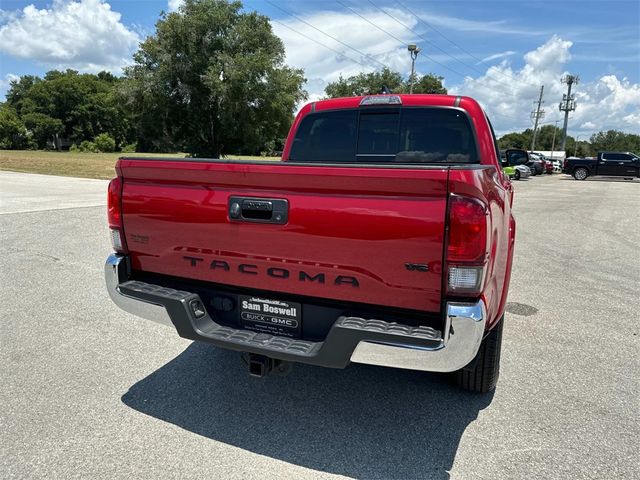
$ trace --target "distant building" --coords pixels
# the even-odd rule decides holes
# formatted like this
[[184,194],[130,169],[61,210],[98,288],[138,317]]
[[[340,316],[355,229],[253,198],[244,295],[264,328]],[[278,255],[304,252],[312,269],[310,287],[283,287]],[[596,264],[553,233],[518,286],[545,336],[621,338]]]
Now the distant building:
[[534,150],[535,153],[537,153],[541,154],[550,159],[554,159],[562,161],[566,158],[566,152],[564,151],[550,151]]

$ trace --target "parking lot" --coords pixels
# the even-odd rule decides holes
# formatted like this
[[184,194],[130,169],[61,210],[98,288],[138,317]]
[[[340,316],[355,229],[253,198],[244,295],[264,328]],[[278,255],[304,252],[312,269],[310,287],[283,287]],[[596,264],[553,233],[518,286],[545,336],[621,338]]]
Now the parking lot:
[[501,377],[494,395],[480,396],[462,392],[440,375],[356,365],[341,371],[297,365],[288,377],[250,378],[238,354],[180,339],[173,330],[130,316],[111,303],[103,285],[103,263],[110,250],[105,221],[105,181],[0,172],[1,321],[0,326],[0,478],[307,478],[456,479],[499,478],[640,478],[640,371],[638,330],[640,305],[640,182],[598,178],[579,182],[560,174],[516,182],[514,207],[518,225],[516,254],[505,324]]

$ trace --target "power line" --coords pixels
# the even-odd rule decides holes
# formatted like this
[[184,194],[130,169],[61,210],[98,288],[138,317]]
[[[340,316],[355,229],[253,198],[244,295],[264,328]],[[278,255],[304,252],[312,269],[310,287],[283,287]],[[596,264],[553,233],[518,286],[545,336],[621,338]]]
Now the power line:
[[358,53],[364,57],[369,59],[388,69],[390,69],[387,65],[374,58],[373,56],[365,53],[353,47],[333,36],[316,27],[298,16],[279,6],[270,0],[265,0],[267,3],[280,10],[284,13],[290,16],[295,18],[305,24],[322,34],[328,37],[350,49]]
[[[429,41],[420,34],[411,29],[407,26],[401,23],[403,26],[421,37],[425,42],[429,43],[441,52],[446,55],[450,58],[458,62],[464,66],[469,68],[473,70],[477,73],[484,74],[481,70],[476,68],[476,67],[466,63],[456,57],[455,57],[443,49],[433,42]],[[407,10],[417,19],[420,24],[421,19],[407,8],[402,6],[397,0],[396,2],[398,5]],[[368,3],[372,3],[371,1]]]
[[[372,60],[384,67],[389,68],[386,64],[376,60],[371,56],[343,42],[321,30],[298,16],[280,7],[269,0],[263,0],[289,16],[293,17],[317,31],[363,56]],[[371,65],[367,65],[339,51],[332,48],[280,21],[272,19],[272,21],[340,55],[366,68],[372,68]],[[397,41],[401,44],[406,45],[407,43],[369,20],[355,11],[340,0],[335,1],[345,7],[370,24]],[[401,25],[406,29],[419,36],[429,43],[424,37],[411,29],[397,19],[380,8],[368,0],[375,8],[391,18]],[[464,78],[468,77],[467,76],[431,58],[430,60],[444,68]],[[494,115],[513,120],[522,120],[519,118],[495,112]],[[485,86],[491,90],[500,93],[504,92]]]
[[277,23],[282,26],[314,42],[319,45],[336,53],[366,68],[373,68],[369,65],[367,65],[333,48],[328,46],[317,40],[289,26],[284,23],[274,19],[271,19],[271,21]]
[[356,15],[368,23],[387,35],[400,43],[405,45],[408,43],[399,38],[394,35],[368,19],[349,6],[345,3],[340,0],[336,0],[338,4],[339,4],[348,9]]
[[[367,1],[376,9],[395,21],[407,30],[420,37],[425,42],[431,45],[450,58],[484,76],[487,73],[473,66],[472,66],[448,53],[436,44],[427,39],[421,34],[410,27],[385,10],[373,3],[372,0]],[[446,69],[447,69],[463,77],[467,76],[431,58],[429,59]],[[419,21],[426,22],[423,21],[412,12],[410,13]],[[501,74],[505,75],[502,71],[495,70]],[[498,82],[503,82],[499,79],[494,79]],[[502,92],[494,89],[495,92],[504,93]],[[504,86],[508,86],[505,82]]]
[[[289,11],[277,5],[270,0],[264,0],[269,4],[277,8],[286,14],[309,26],[315,30],[354,51],[366,58],[368,58],[382,66],[389,69],[390,67],[384,63],[377,60],[371,55],[365,53],[327,33]],[[429,41],[422,35],[412,29],[392,15],[387,12],[376,5],[370,0],[368,0],[373,7],[395,21],[409,31],[423,39],[426,42],[433,45],[452,59],[458,61],[464,65],[468,66],[463,62],[452,56],[438,46]],[[381,27],[360,14],[340,0],[335,0],[341,5],[347,8],[359,17],[401,44],[406,45],[406,42]],[[458,75],[464,79],[468,76],[432,58],[429,58],[429,60],[445,69]],[[287,28],[293,30],[309,39],[318,43],[316,40],[293,29],[287,26]],[[504,92],[488,86],[487,88],[501,94]],[[336,52],[336,50],[320,43],[324,47]],[[370,65],[365,65],[361,62],[357,61],[360,65],[368,67]],[[482,72],[474,68],[478,73]],[[349,57],[352,61],[356,61]]]
[[[428,40],[420,34],[412,29],[392,15],[372,2],[371,0],[367,1],[376,9],[382,13],[395,21],[402,26],[407,30],[420,37],[423,41],[436,47],[455,60],[458,60],[449,55],[437,46]],[[431,57],[429,57],[429,60],[454,73],[464,78],[468,76],[463,74],[456,70],[444,64],[437,61]]]
[[[443,51],[442,49],[428,40],[422,35],[411,28],[386,11],[375,4],[372,0],[367,1],[376,9],[395,21],[409,31],[418,36],[426,42],[431,44],[440,50]],[[493,87],[485,83],[483,87],[501,95],[505,95],[505,90],[499,90],[500,85]],[[468,76],[463,75],[459,72],[429,57],[430,60],[446,69],[455,73],[465,78]],[[493,80],[505,87],[511,87],[511,83],[505,83],[504,80],[494,77]],[[443,52],[448,56],[456,60],[465,65],[465,63],[453,57],[446,52]],[[496,114],[508,118],[515,119],[517,118],[501,114]],[[470,67],[474,69],[478,71],[475,67]],[[483,76],[485,73],[480,71]],[[501,73],[498,69],[497,71]]]
[[[395,1],[400,7],[405,9],[415,17],[419,22],[423,23],[440,35],[443,38],[455,46],[464,53],[468,55],[476,60],[480,63],[482,63],[488,66],[492,66],[477,57],[464,48],[454,41],[449,38],[445,35],[438,29],[418,15],[398,0]],[[512,75],[505,73],[501,71],[497,71],[502,75],[511,80],[516,80]]]
[[[387,35],[388,36],[393,39],[404,45],[408,43],[368,19],[349,6],[341,0],[336,0],[336,2],[346,8],[365,21]],[[421,36],[400,21],[377,6],[370,0],[368,0],[372,5],[375,8],[394,20],[406,29],[417,35]],[[431,58],[428,59],[430,60],[446,69],[453,71],[464,78],[467,77],[466,76]],[[494,114],[502,117],[516,120],[520,120],[519,118],[502,114]],[[486,87],[489,89],[499,93],[505,93],[490,87]]]
[[[403,45],[407,45],[409,43],[401,39],[396,36],[368,19],[346,4],[340,0],[336,0],[338,4],[339,4],[346,8],[365,21],[398,42]],[[437,64],[448,70],[453,72],[464,78],[467,76],[441,63],[432,58],[429,58],[432,62]],[[372,5],[386,15],[397,21],[407,29],[409,29],[396,19],[377,7],[373,3]]]

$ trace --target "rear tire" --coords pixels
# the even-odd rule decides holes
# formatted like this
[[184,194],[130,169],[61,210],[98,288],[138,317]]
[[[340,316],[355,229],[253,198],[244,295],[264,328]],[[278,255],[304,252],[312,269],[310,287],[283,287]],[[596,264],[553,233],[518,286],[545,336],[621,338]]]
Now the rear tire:
[[515,181],[516,180],[520,180],[521,174],[520,176],[520,171],[516,170],[514,174]]
[[458,386],[465,390],[478,393],[486,393],[495,389],[498,380],[499,374],[502,333],[504,321],[504,315],[496,325],[483,340],[476,356],[472,362],[464,368],[455,372],[456,382]]
[[579,180],[584,180],[588,177],[589,173],[587,169],[585,168],[580,167],[576,169],[575,169],[573,173],[573,175],[574,179]]

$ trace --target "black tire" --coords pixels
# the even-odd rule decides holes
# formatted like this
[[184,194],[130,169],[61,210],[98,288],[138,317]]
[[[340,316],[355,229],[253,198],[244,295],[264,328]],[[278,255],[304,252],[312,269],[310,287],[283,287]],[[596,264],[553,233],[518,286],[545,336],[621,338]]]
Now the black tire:
[[455,372],[455,376],[457,385],[465,390],[478,393],[486,393],[495,389],[499,377],[500,357],[504,316],[483,340],[476,356],[472,362],[464,368]]
[[520,176],[520,171],[516,170],[514,174],[515,181],[516,180],[520,180],[521,174]]
[[589,175],[589,173],[587,169],[582,167],[578,167],[573,171],[573,175],[574,179],[579,180],[585,180]]

